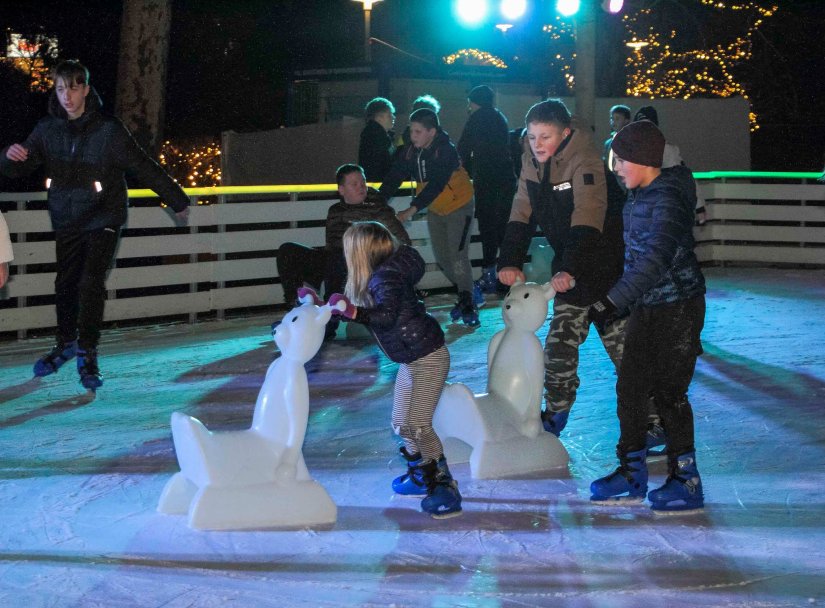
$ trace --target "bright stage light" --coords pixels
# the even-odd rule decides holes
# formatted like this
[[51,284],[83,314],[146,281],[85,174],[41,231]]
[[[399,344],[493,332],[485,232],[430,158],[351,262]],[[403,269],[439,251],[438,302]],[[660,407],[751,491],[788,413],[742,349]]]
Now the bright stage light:
[[556,11],[565,17],[569,17],[575,15],[579,11],[580,5],[580,0],[557,0],[556,7]]
[[612,14],[618,13],[623,9],[624,0],[603,0],[602,5],[602,9]]
[[460,21],[467,25],[476,25],[483,21],[486,17],[488,12],[488,4],[487,0],[457,0],[456,5],[456,12]]
[[507,20],[512,21],[516,20],[522,17],[526,11],[527,5],[526,0],[502,0],[501,5],[501,13]]

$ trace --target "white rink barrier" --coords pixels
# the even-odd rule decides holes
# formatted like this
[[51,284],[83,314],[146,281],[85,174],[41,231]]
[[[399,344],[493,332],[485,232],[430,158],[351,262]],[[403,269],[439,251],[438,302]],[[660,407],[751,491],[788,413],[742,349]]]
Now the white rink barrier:
[[[281,243],[292,241],[312,246],[324,245],[324,222],[328,208],[337,200],[334,185],[270,187],[271,194],[261,195],[262,187],[228,187],[215,196],[216,189],[187,189],[193,200],[205,203],[193,205],[187,227],[178,227],[168,210],[160,208],[149,190],[130,191],[132,205],[113,268],[107,280],[108,298],[104,321],[132,320],[184,316],[192,323],[202,316],[222,316],[227,310],[283,304],[283,296],[275,259]],[[825,265],[825,185],[817,183],[758,184],[729,180],[698,182],[706,203],[708,223],[696,229],[698,257],[705,263],[731,263]],[[54,243],[45,202],[46,193],[0,193],[0,205],[12,233],[14,254],[11,280],[0,292],[0,332],[17,332],[22,339],[28,330],[54,326]],[[449,283],[437,267],[427,234],[426,219],[421,213],[407,229],[428,266],[420,287],[424,289],[447,287]],[[474,221],[470,256],[478,275],[482,249]],[[409,206],[409,196],[390,201],[397,210]],[[547,279],[533,276],[534,282]]]

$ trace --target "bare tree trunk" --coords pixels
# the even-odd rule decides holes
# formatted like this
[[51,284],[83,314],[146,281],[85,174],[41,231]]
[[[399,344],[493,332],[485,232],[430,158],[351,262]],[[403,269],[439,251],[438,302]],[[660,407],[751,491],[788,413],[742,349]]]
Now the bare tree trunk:
[[124,0],[122,20],[116,103],[116,113],[130,130],[140,145],[152,155],[159,150],[162,139],[165,110],[165,93],[171,19],[171,0]]
[[576,16],[576,54],[575,81],[574,86],[576,105],[576,113],[583,126],[593,129],[595,124],[595,71],[596,53],[595,0],[585,0],[581,5],[579,12]]

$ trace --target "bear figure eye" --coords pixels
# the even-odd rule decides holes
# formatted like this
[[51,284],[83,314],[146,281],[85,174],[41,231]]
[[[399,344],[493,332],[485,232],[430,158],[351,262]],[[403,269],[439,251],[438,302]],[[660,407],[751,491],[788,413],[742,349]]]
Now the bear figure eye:
[[296,316],[294,317],[293,317],[291,322],[293,322],[293,323],[297,321],[298,317]]
[[530,296],[530,293],[529,292],[524,294],[523,298],[526,299]]

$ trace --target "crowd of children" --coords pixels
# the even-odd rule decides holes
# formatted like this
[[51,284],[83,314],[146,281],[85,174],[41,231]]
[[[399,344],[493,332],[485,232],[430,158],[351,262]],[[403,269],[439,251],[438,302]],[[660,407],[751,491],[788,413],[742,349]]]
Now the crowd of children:
[[[656,124],[643,115],[632,121],[627,107],[611,107],[613,133],[601,153],[588,128],[581,128],[560,100],[549,99],[533,105],[526,114],[519,159],[511,158],[511,133],[489,87],[480,86],[468,93],[469,119],[457,147],[440,125],[437,100],[425,95],[410,115],[405,138],[394,139],[395,107],[387,98],[372,99],[365,108],[366,125],[359,144],[359,163],[340,166],[336,176],[341,201],[328,210],[325,247],[319,250],[286,243],[278,253],[278,268],[287,301],[322,287],[337,315],[367,328],[387,357],[398,364],[391,419],[408,470],[391,482],[396,493],[423,496],[420,508],[438,519],[461,514],[461,496],[433,427],[433,414],[449,371],[450,357],[441,325],[427,311],[416,287],[426,271],[424,260],[412,245],[404,225],[424,210],[435,261],[457,291],[451,321],[477,328],[482,297],[526,279],[522,268],[537,225],[554,250],[551,283],[557,294],[545,346],[545,408],[541,415],[545,430],[558,436],[565,427],[579,387],[579,349],[593,325],[617,371],[618,469],[591,484],[592,502],[609,504],[648,499],[655,511],[684,511],[703,507],[703,490],[696,464],[693,418],[687,392],[701,348],[700,335],[705,315],[704,280],[692,247],[697,191],[688,167],[663,163],[667,142]],[[36,376],[50,375],[76,355],[82,385],[94,390],[103,383],[96,356],[105,297],[105,281],[126,215],[125,169],[156,191],[185,222],[189,202],[183,191],[142,151],[119,121],[104,114],[85,67],[69,60],[56,67],[50,112],[23,143],[10,145],[0,153],[0,172],[11,177],[26,174],[43,165],[50,179],[48,202],[57,249],[56,307],[58,324],[54,348],[34,364]],[[647,450],[666,436],[670,473],[664,486],[647,494]],[[469,256],[470,228],[477,216],[483,248],[482,278],[474,284]],[[0,224],[0,288],[8,281],[11,245],[4,219]],[[418,185],[408,207],[396,213],[388,202],[408,178]],[[662,433],[651,443],[651,416]],[[379,190],[367,189],[367,180],[381,183]]]

